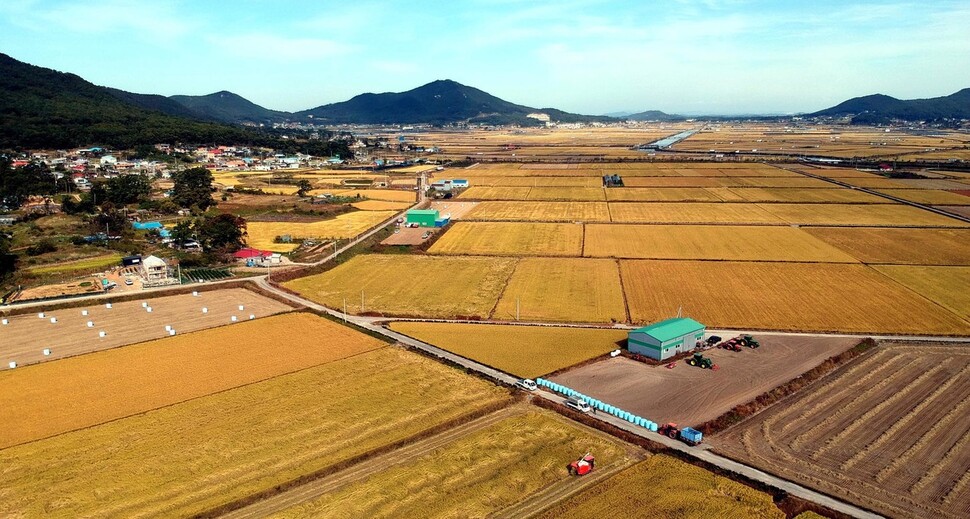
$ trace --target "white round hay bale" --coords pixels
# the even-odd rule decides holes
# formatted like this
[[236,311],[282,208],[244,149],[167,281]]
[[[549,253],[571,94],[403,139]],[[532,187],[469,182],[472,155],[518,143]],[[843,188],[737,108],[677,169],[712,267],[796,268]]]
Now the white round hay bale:
[[250,314],[249,317],[250,320],[254,320],[255,319],[255,315],[254,314]]
[[107,303],[106,306],[107,309],[111,309],[112,307],[112,303]]
[[12,369],[16,368],[17,367],[17,363],[14,361],[10,361],[9,364],[9,368]]
[[88,310],[82,310],[81,313],[82,316],[87,316],[88,314]]
[[106,332],[104,331],[99,331],[99,337],[102,338],[106,337]]
[[87,321],[86,325],[90,328],[93,327],[94,324],[93,321]]
[[45,318],[45,314],[44,312],[40,312],[39,314],[38,312],[38,318],[42,318],[41,319]]
[[172,326],[170,325],[165,325],[165,329],[167,332],[172,330]]
[[56,324],[57,323],[57,319],[56,317],[52,317],[51,316],[50,321],[52,324]]
[[197,291],[193,291],[192,294],[193,297],[198,297],[199,295],[199,293]]
[[237,320],[237,316],[233,315],[231,317],[231,322],[236,322]]
[[149,307],[146,307],[146,311],[149,313],[150,313],[154,310],[153,309],[151,306],[147,306]]
[[1,320],[2,324],[3,325],[8,325],[8,319],[5,318]]
[[239,305],[238,308],[239,311],[243,311],[244,309],[244,305]]
[[44,356],[48,356],[51,354],[51,350],[49,348],[45,348],[42,352]]
[[207,314],[208,312],[208,308],[206,307],[202,307],[202,312],[203,314]]
[[176,331],[174,329],[170,329],[169,331],[169,335],[171,336],[175,336],[176,335]]
[[147,308],[148,307],[148,303],[146,302],[142,302],[142,306],[143,308]]

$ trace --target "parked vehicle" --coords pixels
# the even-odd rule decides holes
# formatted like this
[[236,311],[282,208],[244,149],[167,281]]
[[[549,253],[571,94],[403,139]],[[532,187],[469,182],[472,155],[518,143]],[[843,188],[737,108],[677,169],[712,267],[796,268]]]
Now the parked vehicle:
[[566,406],[575,410],[582,413],[588,413],[592,410],[588,403],[584,400],[574,397],[569,397],[565,402]]
[[538,387],[534,380],[530,379],[521,379],[515,383],[516,386],[524,390],[529,391],[534,391],[538,389]]
[[570,463],[567,467],[568,470],[571,475],[582,476],[591,472],[595,466],[595,458],[589,453],[587,453],[579,459]]
[[695,353],[687,362],[692,366],[698,366],[704,369],[715,369],[715,365],[712,359],[708,357],[704,357],[702,353]]
[[703,434],[699,431],[690,427],[679,428],[676,423],[668,423],[663,425],[658,429],[658,433],[669,437],[673,439],[678,439],[694,447],[703,441]]

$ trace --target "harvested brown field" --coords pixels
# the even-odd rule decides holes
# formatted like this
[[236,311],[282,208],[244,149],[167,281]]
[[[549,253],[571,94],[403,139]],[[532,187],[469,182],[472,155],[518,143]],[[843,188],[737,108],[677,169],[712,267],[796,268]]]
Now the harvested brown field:
[[714,371],[699,369],[680,360],[672,370],[660,365],[650,365],[623,357],[610,358],[576,368],[552,377],[553,381],[659,423],[674,422],[683,425],[696,426],[714,418],[798,376],[858,343],[860,339],[841,337],[827,337],[789,336],[766,332],[754,334],[763,347],[739,352],[717,349],[705,350],[704,355],[713,359],[720,369]]
[[859,260],[866,263],[930,265],[961,265],[970,266],[970,229],[877,228],[817,227],[809,227],[802,229],[813,236],[850,254]]
[[484,220],[568,222],[580,221],[599,222],[610,222],[610,212],[605,202],[509,202],[490,201],[477,204],[474,208],[465,215],[464,220]]
[[750,204],[705,203],[701,202],[691,203],[658,203],[609,203],[609,210],[613,222],[630,223],[663,223],[726,224],[784,224],[782,220],[758,206]]
[[957,315],[970,321],[970,266],[903,266],[880,265],[873,267],[878,271]]
[[[5,317],[9,324],[0,326],[0,360],[5,368],[10,360],[24,365],[102,350],[170,336],[165,326],[170,325],[180,334],[231,324],[231,316],[236,316],[239,321],[248,320],[250,315],[260,318],[291,310],[292,307],[243,288],[234,288],[200,292],[198,298],[188,294],[159,297],[147,297],[143,300],[113,303],[111,309],[106,308],[105,303],[93,303],[76,307],[44,312],[45,317],[41,319],[34,313]],[[142,307],[141,302],[147,302],[152,309],[150,313]],[[46,348],[51,350],[51,355],[45,356],[41,351]],[[99,337],[99,331],[106,331],[105,337]],[[202,307],[207,307],[208,313],[202,314]],[[56,318],[58,322],[51,324],[50,318]],[[90,320],[92,327],[86,325]]]
[[458,222],[453,225],[444,236],[437,240],[428,252],[433,254],[466,255],[535,256],[581,256],[583,247],[583,226],[570,223],[484,222]]
[[779,475],[890,516],[914,519],[928,517],[964,518],[970,510],[970,386],[970,349],[968,345],[896,344],[887,343],[817,382],[812,388],[757,415],[711,440],[717,450]]
[[814,204],[758,204],[761,209],[790,224],[809,225],[839,225],[862,226],[907,227],[935,226],[940,227],[970,227],[970,224],[914,207],[898,204],[828,204],[824,205]]
[[612,201],[672,202],[702,202],[721,201],[720,197],[710,190],[702,188],[679,188],[675,187],[655,188],[644,188],[626,187],[624,188],[612,188],[606,189],[607,200]]
[[473,202],[449,200],[439,200],[430,202],[429,209],[437,209],[442,216],[449,216],[451,221],[463,219],[467,213],[473,209],[479,202]]
[[285,286],[309,299],[335,309],[343,309],[345,304],[348,312],[355,313],[365,312],[386,315],[432,317],[475,317],[487,318],[509,279],[516,261],[512,258],[385,255],[369,254],[357,256],[327,272],[287,282]]
[[350,204],[355,208],[366,211],[400,211],[406,209],[413,204],[406,202],[396,202],[377,200],[366,200],[361,202],[357,202]]
[[715,328],[939,335],[967,335],[970,331],[970,323],[866,266],[849,264],[720,262],[632,260],[620,260],[625,294],[633,322],[655,322],[676,314],[679,308],[699,321]]
[[472,185],[457,197],[461,200],[527,200],[532,187],[489,187]]
[[920,204],[933,205],[970,205],[970,196],[963,195],[955,192],[940,190],[912,189],[879,189],[878,192],[883,193]]
[[414,322],[401,321],[391,323],[391,329],[519,377],[532,378],[565,368],[620,348],[629,333],[625,330],[539,326]]
[[547,201],[606,201],[605,189],[601,187],[536,187],[531,189],[527,198],[528,200]]
[[571,258],[526,258],[519,261],[505,288],[492,316],[496,319],[508,320],[574,322],[626,322],[626,313],[616,260]]
[[107,517],[189,517],[328,468],[458,419],[473,412],[502,405],[509,400],[508,391],[428,359],[396,348],[380,349],[84,429],[0,450],[0,489],[0,515],[60,517],[100,516]]
[[822,262],[851,263],[857,262],[853,257],[799,229],[785,226],[673,225],[640,225],[588,224],[586,230],[583,252],[585,256],[648,259],[696,259],[719,260]]
[[4,425],[0,432],[0,449],[95,425],[256,382],[383,347],[386,343],[311,314],[291,313],[143,343],[0,373],[0,404]]

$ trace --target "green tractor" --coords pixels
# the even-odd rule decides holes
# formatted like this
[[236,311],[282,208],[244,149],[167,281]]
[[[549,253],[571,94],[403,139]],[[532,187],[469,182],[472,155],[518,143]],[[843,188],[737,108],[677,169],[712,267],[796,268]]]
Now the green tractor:
[[761,346],[758,340],[753,337],[754,336],[748,335],[744,335],[740,340],[741,345],[754,349],[754,348],[758,348]]
[[694,353],[693,357],[688,360],[688,364],[692,366],[698,366],[704,369],[714,369],[714,364],[711,358],[702,356],[702,353]]

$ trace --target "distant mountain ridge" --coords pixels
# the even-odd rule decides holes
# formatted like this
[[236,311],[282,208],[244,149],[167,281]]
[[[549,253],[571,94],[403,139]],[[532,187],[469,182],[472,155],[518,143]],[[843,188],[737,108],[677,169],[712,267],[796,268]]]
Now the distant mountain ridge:
[[851,116],[854,124],[868,124],[888,122],[893,119],[912,121],[948,119],[970,119],[970,88],[966,88],[947,96],[923,99],[903,100],[881,94],[877,94],[853,98],[832,107],[806,115],[810,117],[842,117]]
[[347,101],[320,106],[293,114],[296,121],[312,121],[322,124],[385,124],[400,123],[433,124],[470,123],[540,125],[540,120],[528,115],[542,113],[548,115],[551,121],[570,122],[615,121],[610,117],[574,114],[551,108],[538,109],[512,103],[475,88],[450,80],[438,80],[405,92],[371,93],[360,94]]
[[226,91],[221,91],[202,96],[174,95],[168,98],[179,104],[198,116],[224,122],[261,124],[283,122],[292,119],[292,114],[287,112],[271,110],[256,104],[234,93]]
[[686,117],[673,114],[668,114],[664,112],[656,110],[649,110],[647,111],[641,112],[628,115],[622,119],[637,121],[663,121],[682,120]]
[[97,86],[75,75],[24,63],[0,52],[0,147],[63,148],[91,144],[100,144],[123,148],[159,142],[223,143],[248,143],[267,139],[256,133],[239,127],[203,121],[189,116],[181,105],[163,96],[138,94]]

